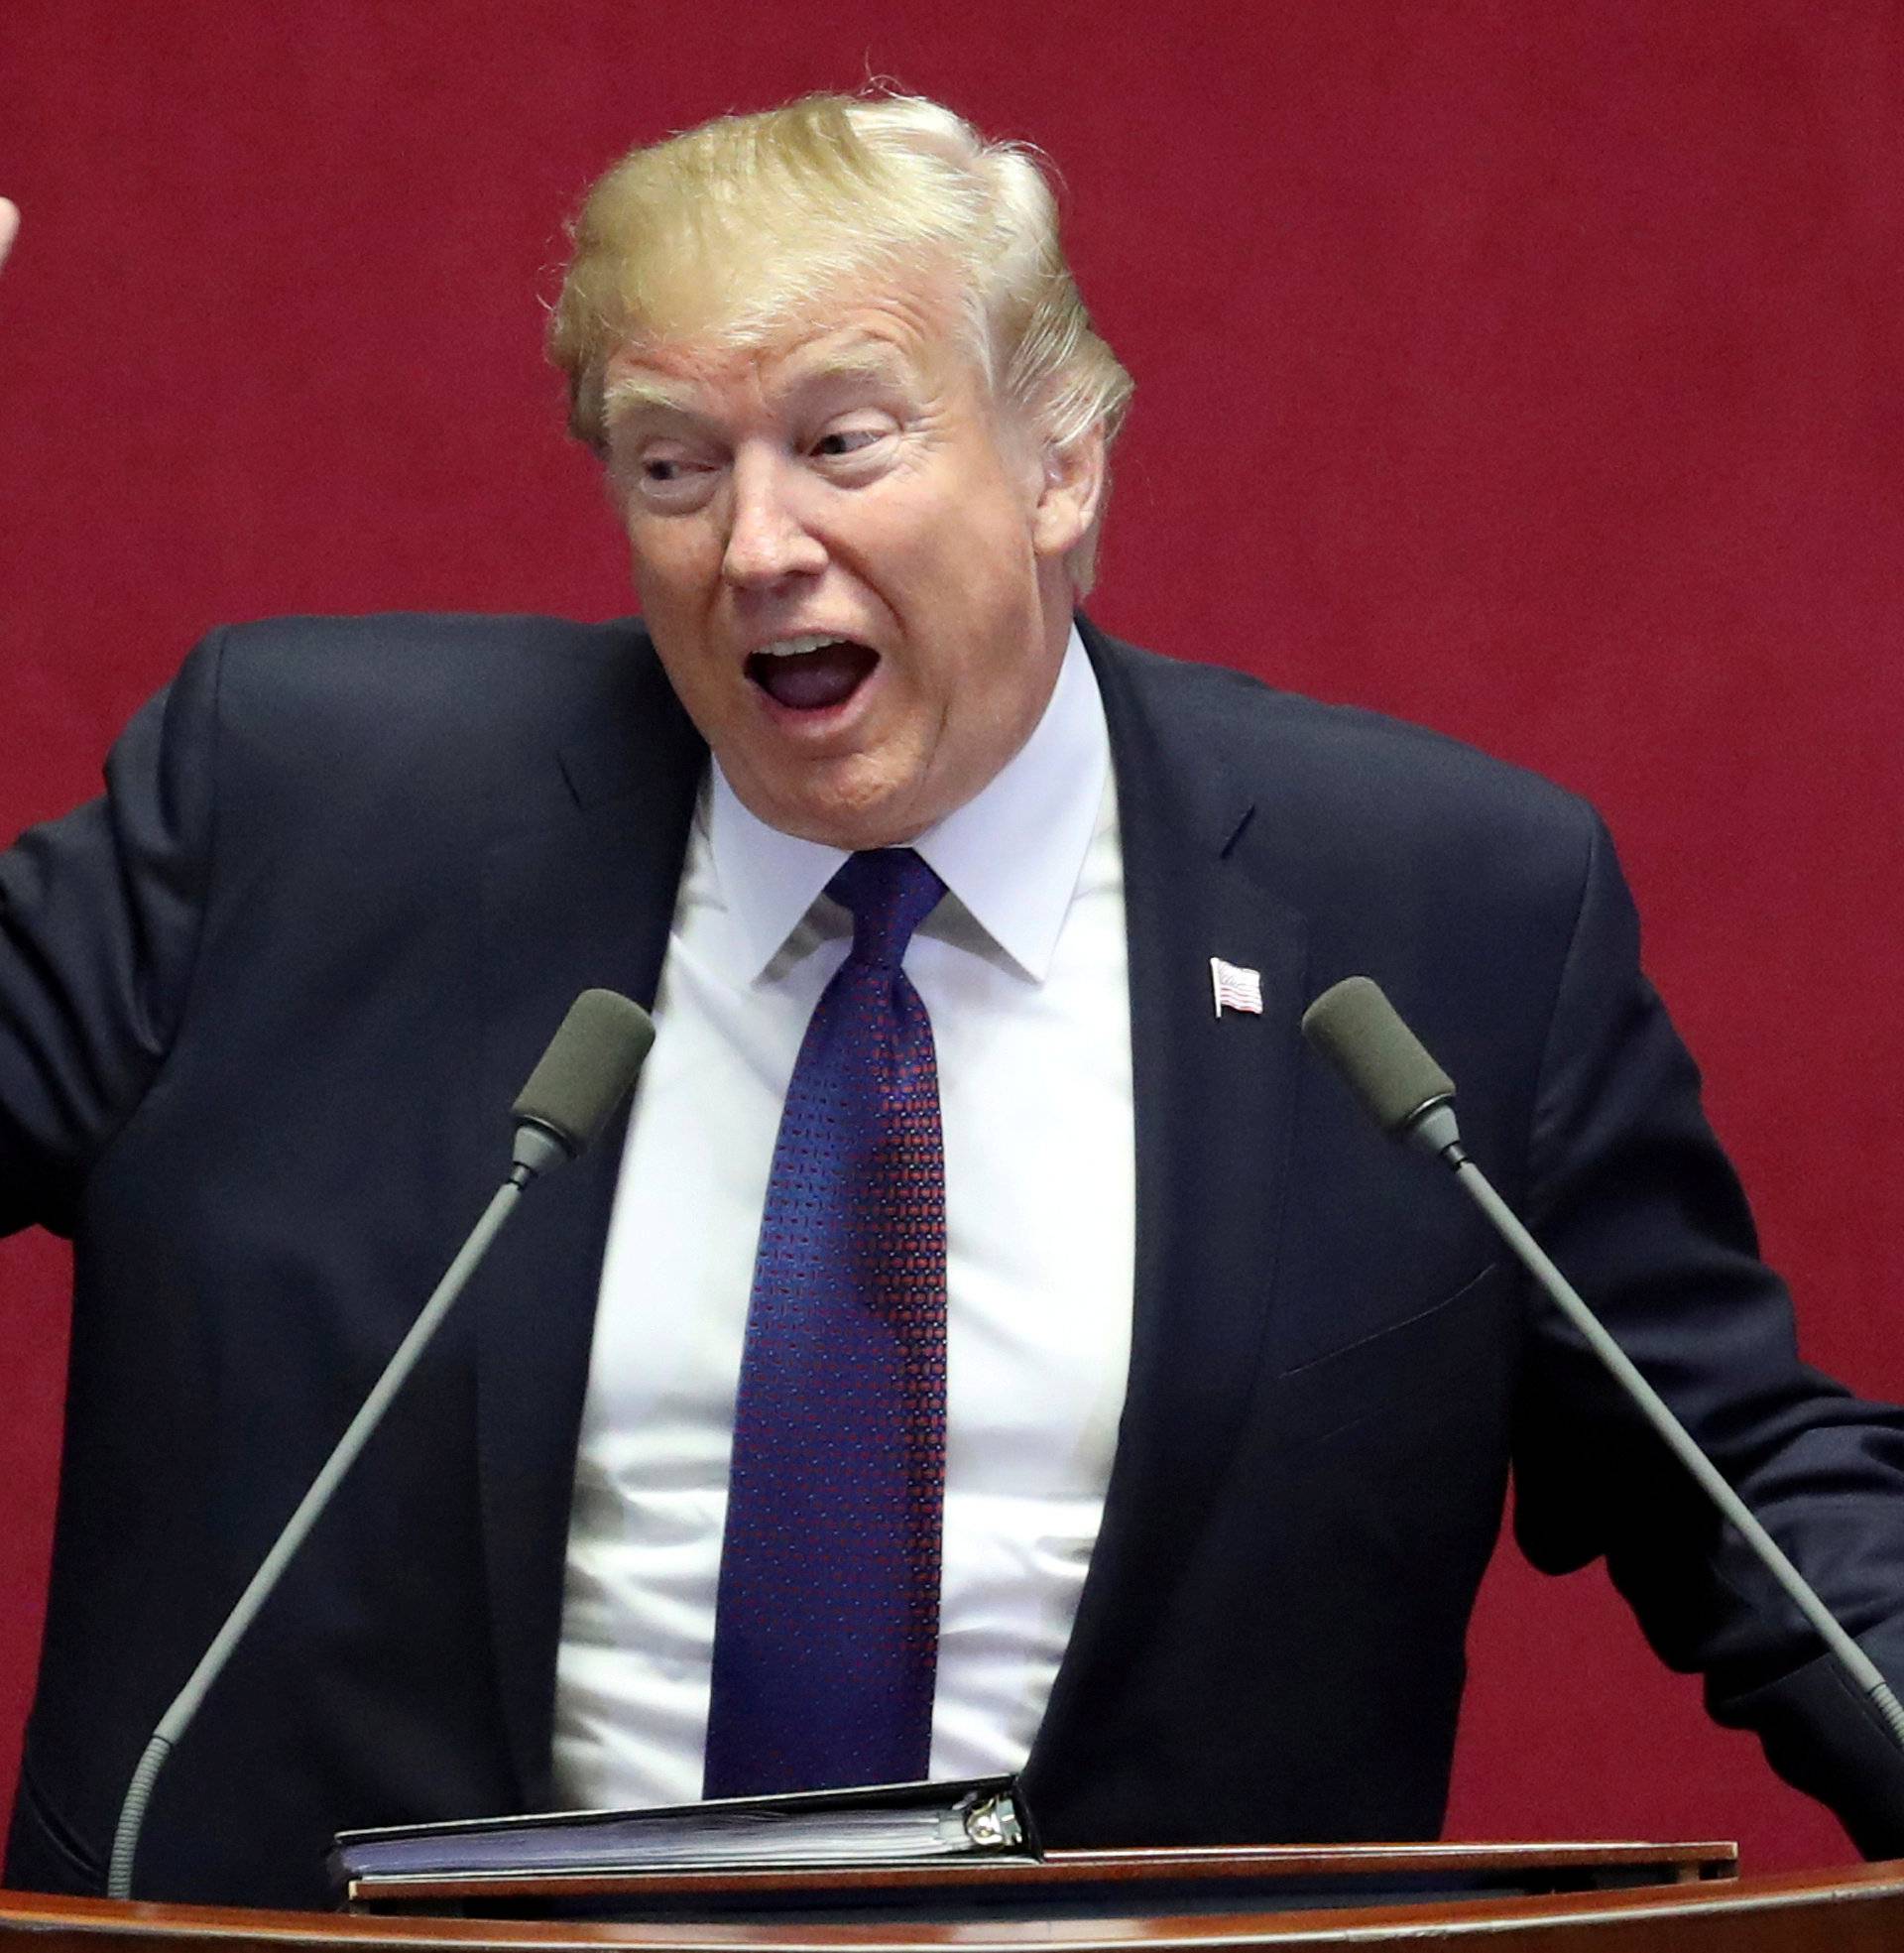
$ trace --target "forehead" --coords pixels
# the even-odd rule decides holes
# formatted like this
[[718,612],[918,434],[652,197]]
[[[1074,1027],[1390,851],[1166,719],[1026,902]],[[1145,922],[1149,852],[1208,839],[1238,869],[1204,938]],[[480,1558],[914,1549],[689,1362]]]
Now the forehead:
[[690,335],[638,337],[612,355],[604,372],[604,398],[610,425],[647,410],[695,412],[745,397],[771,406],[833,387],[860,385],[911,394],[937,393],[962,377],[979,378],[963,332],[961,312],[947,294],[935,285],[892,284],[805,306],[796,316],[758,331],[710,329]]

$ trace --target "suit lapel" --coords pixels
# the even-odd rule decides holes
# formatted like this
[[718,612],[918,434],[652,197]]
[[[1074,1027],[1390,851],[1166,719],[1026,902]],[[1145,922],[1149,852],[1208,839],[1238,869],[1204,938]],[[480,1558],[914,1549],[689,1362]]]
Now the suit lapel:
[[[485,1035],[484,1103],[508,1106],[576,994],[591,985],[616,989],[653,1006],[705,752],[650,659],[631,665],[628,712],[551,765],[543,808],[492,844],[484,874]],[[549,1767],[554,1671],[576,1439],[587,1374],[598,1282],[626,1124],[626,1110],[585,1158],[531,1188],[478,1280],[477,1411],[481,1513],[496,1663],[504,1716],[524,1800],[534,1808],[553,1800]]]
[[[1185,1550],[1227,1469],[1262,1348],[1277,1255],[1307,961],[1307,920],[1250,870],[1250,828],[1259,813],[1242,771],[1227,765],[1223,722],[1199,725],[1151,694],[1172,672],[1085,627],[1109,721],[1125,870],[1136,1150],[1135,1258],[1130,1375],[1104,1516],[1072,1637],[1027,1768],[1034,1807],[1046,1789],[1059,1795],[1058,1770],[1090,1770],[1091,1706],[1114,1698],[1171,1590],[1168,1568]],[[1210,957],[1260,972],[1262,1015],[1214,1011]]]

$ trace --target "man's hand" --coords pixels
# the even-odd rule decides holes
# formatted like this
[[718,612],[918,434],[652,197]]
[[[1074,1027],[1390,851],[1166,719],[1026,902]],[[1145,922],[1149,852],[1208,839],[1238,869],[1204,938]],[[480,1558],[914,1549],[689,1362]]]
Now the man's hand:
[[20,217],[17,206],[8,199],[0,196],[0,265],[3,265],[19,226]]

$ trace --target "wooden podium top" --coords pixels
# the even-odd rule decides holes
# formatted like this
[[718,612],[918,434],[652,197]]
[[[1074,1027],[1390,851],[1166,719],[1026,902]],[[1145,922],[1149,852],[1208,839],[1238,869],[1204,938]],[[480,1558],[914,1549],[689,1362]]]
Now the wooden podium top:
[[1225,1953],[1228,1948],[1307,1949],[1336,1953],[1897,1953],[1904,1944],[1904,1861],[1810,1874],[1660,1885],[1634,1891],[1317,1910],[1174,1914],[1142,1911],[1094,1918],[948,1922],[928,1914],[901,1921],[831,1923],[793,1917],[772,1924],[674,1919],[639,1923],[578,1920],[543,1922],[298,1913],[0,1893],[0,1953]]

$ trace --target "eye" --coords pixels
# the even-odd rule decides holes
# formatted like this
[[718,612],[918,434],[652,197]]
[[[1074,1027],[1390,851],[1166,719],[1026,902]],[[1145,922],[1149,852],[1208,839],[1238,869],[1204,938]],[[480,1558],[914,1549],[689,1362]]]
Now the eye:
[[642,481],[648,485],[668,486],[690,481],[707,472],[710,464],[710,457],[695,450],[671,444],[651,446],[639,452],[637,464]]
[[830,429],[814,443],[814,453],[826,458],[841,458],[860,452],[884,436],[885,429],[871,427]]
[[709,492],[717,471],[712,457],[673,441],[650,443],[638,449],[629,459],[630,479],[633,489],[657,509],[676,510],[695,507]]

